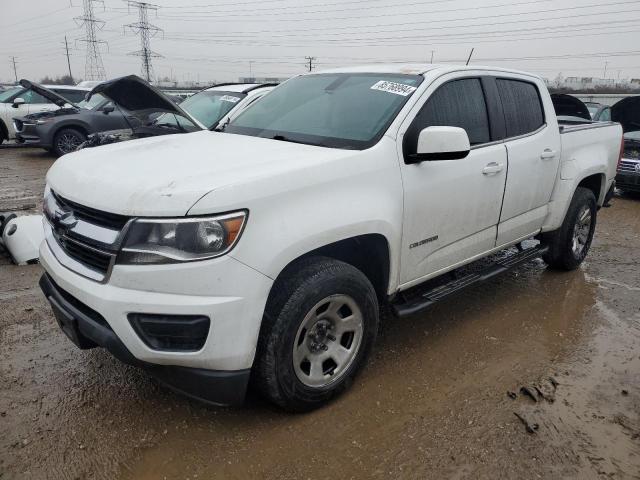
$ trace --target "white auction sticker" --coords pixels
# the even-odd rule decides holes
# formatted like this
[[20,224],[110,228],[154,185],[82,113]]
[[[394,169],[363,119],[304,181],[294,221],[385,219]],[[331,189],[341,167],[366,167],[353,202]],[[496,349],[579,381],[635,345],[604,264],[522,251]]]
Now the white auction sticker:
[[381,80],[374,84],[371,89],[383,91],[403,96],[407,96],[416,90],[416,87],[404,84],[394,82],[386,81]]
[[228,95],[225,95],[220,98],[221,101],[231,102],[232,103],[237,103],[240,99],[240,98]]

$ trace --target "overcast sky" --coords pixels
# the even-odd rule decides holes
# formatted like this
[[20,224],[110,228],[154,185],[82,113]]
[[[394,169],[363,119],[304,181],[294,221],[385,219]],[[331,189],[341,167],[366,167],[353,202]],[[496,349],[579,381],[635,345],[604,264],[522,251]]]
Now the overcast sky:
[[[215,81],[232,81],[247,75],[284,77],[305,71],[305,56],[316,57],[317,69],[346,65],[383,62],[430,62],[433,53],[434,62],[464,63],[471,48],[475,48],[472,63],[516,68],[534,72],[553,80],[560,71],[565,76],[603,76],[606,62],[607,78],[640,78],[640,0],[424,0],[155,0],[160,9],[149,14],[149,21],[164,31],[151,38],[151,48],[163,57],[152,59],[156,76],[211,83]],[[81,40],[86,31],[73,20],[83,14],[82,0],[0,0],[0,81],[13,81],[12,55],[16,57],[18,77],[39,80],[45,75],[56,76],[67,73],[64,37],[69,41],[72,74],[77,78],[85,77],[85,45]],[[121,0],[94,2],[95,16],[106,23],[97,32],[97,38],[106,42],[101,51],[107,78],[141,71],[139,58],[127,54],[140,49],[140,38],[123,26],[138,21],[138,12]]]

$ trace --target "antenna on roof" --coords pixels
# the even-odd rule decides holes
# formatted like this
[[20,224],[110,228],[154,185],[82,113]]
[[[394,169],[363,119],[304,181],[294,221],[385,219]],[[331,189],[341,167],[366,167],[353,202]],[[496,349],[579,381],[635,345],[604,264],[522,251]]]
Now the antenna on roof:
[[474,48],[471,49],[471,50],[468,58],[465,65],[469,65],[470,61],[474,51]]

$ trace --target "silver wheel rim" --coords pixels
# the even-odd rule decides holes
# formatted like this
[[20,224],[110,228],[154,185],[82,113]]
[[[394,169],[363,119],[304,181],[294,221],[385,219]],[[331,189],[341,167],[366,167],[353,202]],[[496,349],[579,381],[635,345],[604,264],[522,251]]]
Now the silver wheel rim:
[[587,206],[583,206],[579,212],[574,228],[572,242],[572,250],[577,259],[582,255],[586,248],[588,242],[592,221],[591,209]]
[[60,151],[64,153],[69,153],[75,150],[81,143],[80,139],[76,135],[68,133],[65,133],[59,137],[57,142],[57,146]]
[[293,348],[293,364],[296,376],[304,385],[315,388],[322,388],[334,383],[344,376],[355,359],[361,344],[363,333],[363,314],[354,299],[346,295],[338,294],[327,297],[316,304],[305,316],[297,332]]

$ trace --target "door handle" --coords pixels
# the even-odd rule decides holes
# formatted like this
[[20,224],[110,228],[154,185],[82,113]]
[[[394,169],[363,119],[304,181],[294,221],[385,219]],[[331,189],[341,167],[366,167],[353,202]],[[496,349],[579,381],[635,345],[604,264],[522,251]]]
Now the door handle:
[[540,156],[541,159],[544,160],[552,159],[556,157],[557,152],[550,149],[545,149]]
[[491,162],[484,167],[482,171],[483,175],[493,175],[498,173],[503,170],[503,165],[496,162]]

